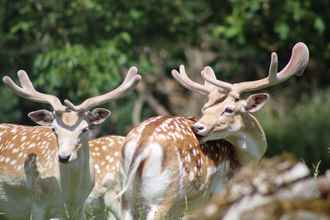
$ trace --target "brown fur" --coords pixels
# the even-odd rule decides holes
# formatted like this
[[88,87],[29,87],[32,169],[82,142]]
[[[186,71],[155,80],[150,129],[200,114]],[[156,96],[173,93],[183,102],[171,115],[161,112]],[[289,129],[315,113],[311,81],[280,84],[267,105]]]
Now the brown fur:
[[[171,170],[172,176],[172,180],[162,199],[161,210],[157,215],[160,219],[165,216],[170,209],[176,209],[184,203],[184,199],[193,200],[198,199],[203,193],[208,191],[213,177],[208,175],[208,167],[216,167],[226,161],[230,164],[229,170],[234,170],[241,165],[236,157],[234,147],[226,140],[211,141],[201,145],[191,128],[196,120],[183,117],[174,117],[160,116],[148,120],[133,129],[126,137],[126,143],[133,140],[137,140],[136,147],[132,161],[129,163],[132,165],[138,156],[145,148],[151,144],[156,143],[160,145],[164,152],[162,162],[162,167],[163,171],[167,170]],[[145,171],[148,157],[144,162],[140,163],[137,181],[141,180],[142,176]],[[179,164],[184,168],[184,174],[180,177]],[[180,184],[183,184],[184,192],[180,191]],[[126,204],[122,204],[124,209],[130,206]],[[141,200],[143,203],[143,195],[141,195]],[[128,202],[124,197],[123,202]],[[125,144],[122,151],[125,152]],[[175,203],[179,201],[180,205]],[[146,209],[149,207],[143,207]]]

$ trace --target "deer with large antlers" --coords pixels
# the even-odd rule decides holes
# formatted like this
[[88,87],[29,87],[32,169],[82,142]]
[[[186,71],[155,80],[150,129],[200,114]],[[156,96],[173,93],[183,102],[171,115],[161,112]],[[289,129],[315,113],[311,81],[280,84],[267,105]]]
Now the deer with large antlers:
[[288,64],[278,73],[278,58],[275,52],[272,53],[268,76],[260,80],[237,83],[232,84],[216,79],[214,72],[211,67],[207,67],[201,72],[205,82],[204,86],[193,84],[188,85],[189,81],[182,66],[181,75],[176,72],[173,73],[174,77],[184,86],[192,90],[208,96],[208,102],[202,107],[202,116],[193,126],[195,133],[200,136],[202,141],[212,140],[221,138],[225,138],[236,146],[242,146],[235,149],[242,160],[258,159],[258,155],[262,155],[267,148],[260,148],[258,141],[264,139],[262,129],[255,117],[251,114],[261,109],[270,96],[266,93],[259,93],[250,95],[247,99],[242,99],[240,94],[256,91],[282,83],[294,75],[302,74],[308,63],[309,57],[309,52],[307,46],[302,43],[298,43],[293,47],[291,57]]
[[[141,78],[137,73],[137,68],[131,67],[128,72],[125,79],[119,87],[102,95],[90,98],[77,106],[68,100],[64,101],[64,106],[56,96],[41,93],[36,90],[25,71],[18,71],[19,86],[8,75],[3,78],[4,83],[15,93],[19,96],[37,102],[50,104],[54,111],[40,110],[29,113],[29,117],[40,126],[33,127],[10,124],[0,124],[0,173],[2,181],[0,189],[0,199],[4,199],[0,205],[0,212],[4,212],[11,216],[22,214],[15,210],[17,202],[23,210],[31,213],[33,219],[44,219],[56,216],[60,214],[68,216],[72,219],[84,219],[83,209],[85,201],[92,190],[96,191],[114,170],[119,170],[120,149],[125,138],[117,136],[109,136],[90,141],[92,128],[101,124],[109,117],[111,111],[101,108],[91,109],[108,101],[119,97],[135,86]],[[15,191],[6,180],[17,180],[24,184],[14,185]],[[36,161],[35,166],[23,166],[30,163],[31,154]],[[19,193],[13,193],[18,190],[30,193],[28,198],[25,194],[20,197]],[[33,176],[31,173],[38,174]],[[64,207],[66,213],[63,213]]]
[[204,85],[191,80],[185,72],[184,67],[180,65],[180,72],[173,70],[172,74],[177,81],[189,90],[208,96],[208,100],[202,109],[202,117],[197,121],[183,117],[169,117],[161,116],[149,119],[135,128],[128,134],[122,151],[123,157],[122,165],[124,172],[123,177],[124,181],[122,194],[122,209],[123,219],[128,220],[141,218],[152,219],[174,219],[183,215],[185,210],[202,203],[210,194],[221,189],[221,185],[228,180],[236,168],[252,160],[259,160],[266,151],[267,144],[264,132],[258,121],[251,113],[259,111],[270,96],[264,93],[256,94],[244,99],[239,96],[244,92],[251,92],[283,82],[293,75],[302,73],[308,63],[309,55],[307,47],[303,43],[299,43],[294,46],[289,63],[281,71],[277,73],[277,54],[273,53],[268,77],[261,80],[232,84],[217,80],[213,71],[209,66],[202,71],[202,76],[205,80]]

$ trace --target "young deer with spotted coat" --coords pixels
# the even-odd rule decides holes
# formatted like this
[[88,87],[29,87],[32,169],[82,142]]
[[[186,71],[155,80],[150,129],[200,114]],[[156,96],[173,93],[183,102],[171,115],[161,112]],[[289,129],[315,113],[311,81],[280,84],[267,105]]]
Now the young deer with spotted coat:
[[252,95],[246,99],[240,97],[240,93],[258,90],[285,81],[291,76],[302,72],[307,65],[309,56],[307,47],[303,43],[299,43],[294,46],[289,63],[277,74],[277,55],[273,53],[268,77],[257,81],[232,84],[216,80],[215,75],[211,68],[207,67],[202,71],[202,75],[205,80],[204,85],[192,81],[185,72],[184,67],[180,65],[180,72],[173,69],[172,73],[176,80],[185,87],[193,91],[208,96],[208,101],[202,109],[202,117],[197,121],[183,117],[169,117],[161,116],[149,119],[132,130],[126,137],[126,142],[123,148],[124,187],[122,193],[122,209],[123,219],[128,220],[141,218],[152,219],[175,219],[183,215],[184,211],[195,208],[216,191],[221,190],[221,185],[228,180],[236,168],[252,160],[259,160],[266,151],[267,144],[264,132],[258,121],[249,113],[257,111],[263,106],[268,98],[268,95],[264,93]]
[[[133,67],[129,70],[125,79],[119,87],[105,94],[87,99],[81,104],[77,106],[65,99],[64,106],[56,96],[41,93],[35,90],[27,74],[22,70],[17,73],[21,86],[19,86],[6,75],[3,79],[4,83],[19,96],[36,102],[49,103],[54,111],[40,110],[29,113],[29,117],[41,126],[34,127],[9,124],[0,124],[0,174],[2,178],[0,190],[0,211],[9,215],[11,219],[22,216],[32,215],[32,219],[47,219],[52,217],[67,216],[71,219],[84,219],[83,209],[85,201],[94,187],[94,194],[98,194],[103,183],[113,171],[119,169],[119,162],[112,162],[118,160],[120,150],[125,138],[117,136],[109,136],[90,141],[92,128],[101,124],[109,117],[111,111],[101,108],[91,109],[108,101],[119,97],[135,85],[142,78],[137,73],[137,69]],[[33,164],[33,157],[36,162],[35,167],[27,164]],[[13,179],[18,185],[9,184]],[[19,203],[19,211],[15,205]],[[95,174],[96,172],[96,188],[95,186]]]

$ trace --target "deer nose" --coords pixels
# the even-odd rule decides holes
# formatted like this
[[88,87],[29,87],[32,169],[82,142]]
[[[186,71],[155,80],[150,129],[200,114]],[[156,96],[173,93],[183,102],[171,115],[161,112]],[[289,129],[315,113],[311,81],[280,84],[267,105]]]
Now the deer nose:
[[70,155],[66,155],[62,156],[64,155],[59,155],[59,157],[58,157],[60,162],[63,163],[67,163],[69,161],[70,157]]
[[202,124],[197,122],[198,123],[195,123],[192,127],[193,131],[197,134],[202,136],[206,136],[208,133],[208,129],[206,125]]

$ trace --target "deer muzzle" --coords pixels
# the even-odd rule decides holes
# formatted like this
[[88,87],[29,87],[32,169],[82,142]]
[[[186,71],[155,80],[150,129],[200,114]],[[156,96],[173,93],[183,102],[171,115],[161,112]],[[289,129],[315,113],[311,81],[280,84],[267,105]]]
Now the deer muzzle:
[[200,136],[206,136],[208,135],[210,130],[208,126],[202,123],[198,122],[196,122],[192,127],[193,130],[195,134],[199,135]]

